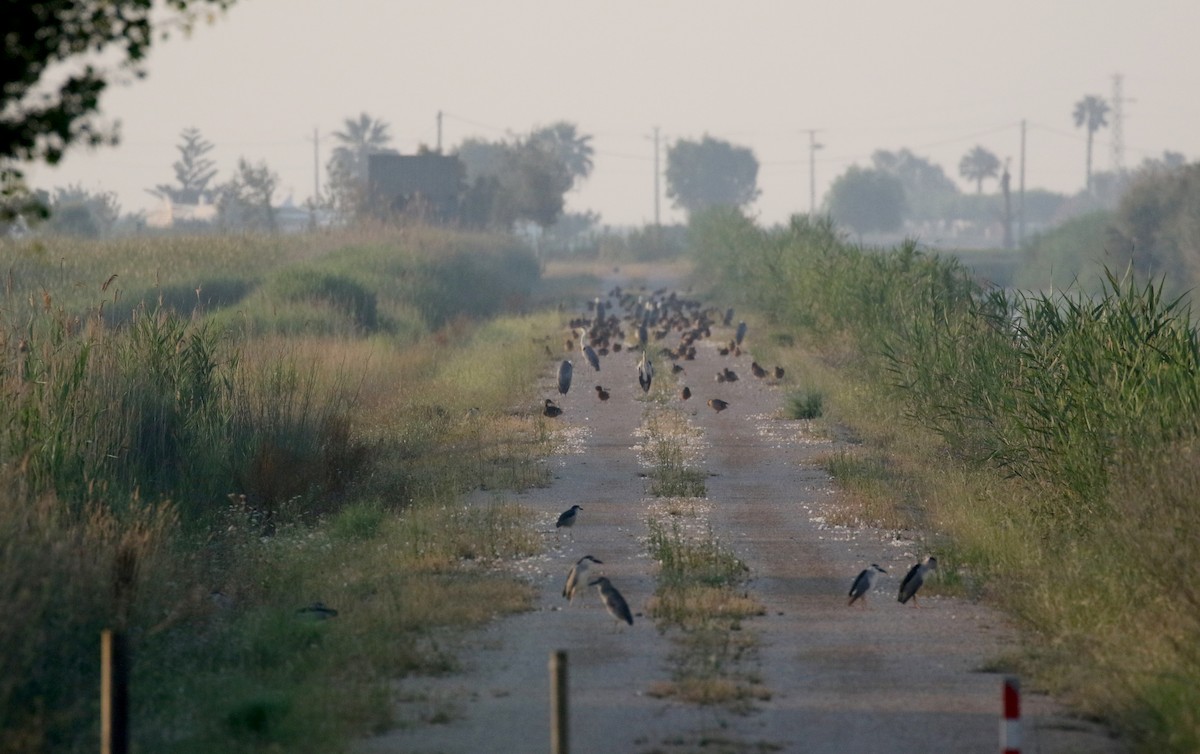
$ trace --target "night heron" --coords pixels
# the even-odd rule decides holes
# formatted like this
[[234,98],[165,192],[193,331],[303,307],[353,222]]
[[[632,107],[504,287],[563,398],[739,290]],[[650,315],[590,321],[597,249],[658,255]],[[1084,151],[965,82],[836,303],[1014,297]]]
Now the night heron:
[[544,405],[543,414],[548,417],[552,418],[560,416],[563,412],[563,409],[555,404],[551,399],[547,398]]
[[633,626],[633,616],[625,600],[618,590],[613,586],[607,577],[602,576],[588,582],[588,586],[597,586],[602,601],[608,612],[616,621],[616,628],[619,628],[622,621]]
[[903,604],[911,598],[915,606],[919,606],[916,597],[917,592],[923,584],[925,577],[929,571],[936,569],[937,565],[936,557],[926,555],[923,560],[913,565],[904,578],[899,588],[898,601]]
[[719,413],[729,407],[729,403],[720,399],[714,398],[707,401],[707,405]]
[[754,376],[759,379],[763,379],[768,375],[765,369],[755,361],[752,361],[751,367],[751,371]]
[[864,606],[866,597],[872,588],[875,580],[880,573],[886,574],[886,571],[876,564],[872,563],[871,566],[861,572],[854,581],[849,593],[849,598],[848,605],[852,605],[856,601],[862,598]]
[[682,400],[687,400],[691,397],[692,393],[688,386],[684,386],[680,392],[680,396]]
[[566,394],[569,390],[571,385],[573,370],[572,362],[568,360],[563,360],[559,366],[558,375],[558,389],[561,394]]
[[652,362],[649,357],[648,352],[643,351],[641,359],[638,365],[638,376],[639,384],[642,388],[644,392],[648,392],[651,386],[654,371]]
[[[569,509],[560,514],[555,524],[556,528],[565,528],[570,529],[575,523],[577,519],[577,512],[583,509],[578,505],[574,505]],[[573,540],[573,532],[571,535]]]
[[598,398],[602,401],[607,401],[610,397],[610,393],[601,386],[596,384],[595,388]]
[[562,593],[563,597],[572,602],[579,584],[584,583],[584,575],[591,563],[602,564],[603,562],[589,555],[585,555],[577,560],[570,570],[567,577]]

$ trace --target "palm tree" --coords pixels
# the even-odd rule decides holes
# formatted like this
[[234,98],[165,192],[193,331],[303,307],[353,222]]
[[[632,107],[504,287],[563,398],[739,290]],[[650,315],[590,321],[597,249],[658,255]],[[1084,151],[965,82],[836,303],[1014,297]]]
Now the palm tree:
[[959,175],[967,180],[976,182],[978,195],[982,192],[982,180],[997,177],[1000,167],[1000,162],[997,156],[981,146],[977,145],[960,160],[959,167]]
[[531,133],[528,142],[544,149],[561,161],[571,178],[572,187],[588,177],[592,171],[594,150],[590,143],[592,136],[578,133],[575,124],[565,121],[560,121],[551,125],[537,129]]
[[339,144],[334,148],[331,160],[331,171],[336,171],[365,183],[367,176],[367,159],[370,154],[384,150],[390,142],[389,126],[385,121],[375,119],[364,112],[357,119],[347,118],[344,122],[344,130],[331,134]]
[[1092,157],[1094,132],[1107,125],[1106,117],[1109,111],[1109,106],[1103,98],[1093,95],[1087,95],[1076,103],[1073,116],[1076,127],[1087,126],[1086,179],[1086,186],[1088,193],[1092,192]]

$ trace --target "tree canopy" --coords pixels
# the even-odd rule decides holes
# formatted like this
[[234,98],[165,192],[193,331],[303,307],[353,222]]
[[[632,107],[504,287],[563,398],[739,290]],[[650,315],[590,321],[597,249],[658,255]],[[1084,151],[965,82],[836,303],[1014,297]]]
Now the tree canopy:
[[[43,0],[39,2],[9,2],[4,5],[5,44],[0,92],[0,160],[59,162],[67,148],[77,142],[95,145],[116,142],[116,128],[103,126],[95,119],[101,96],[118,70],[140,78],[146,75],[142,65],[157,35],[165,39],[170,29],[189,29],[201,5],[224,10],[236,0]],[[103,63],[99,53],[107,53],[117,50],[115,67]],[[71,72],[58,79],[66,63],[72,64]]]
[[871,232],[886,232],[898,229],[902,225],[905,206],[904,188],[900,180],[887,171],[852,166],[832,183],[827,199],[829,212],[835,221],[852,229],[860,234]]
[[940,166],[906,148],[896,151],[878,150],[871,155],[873,168],[889,173],[899,179],[904,189],[906,210],[913,219],[924,220],[944,217],[960,194],[958,187]]
[[743,207],[753,202],[760,194],[757,184],[758,161],[751,149],[706,135],[699,141],[679,139],[668,148],[666,173],[667,193],[675,206],[683,209],[690,215],[711,207],[720,206]]
[[186,128],[181,133],[181,142],[177,147],[181,157],[173,164],[177,185],[161,184],[152,189],[148,189],[149,193],[177,204],[199,204],[202,199],[212,200],[212,193],[207,186],[217,173],[214,161],[206,155],[214,148],[212,143],[204,139],[197,128]]
[[977,194],[982,194],[982,183],[985,179],[998,177],[1001,165],[999,158],[981,145],[977,145],[963,156],[959,164],[959,173],[963,178],[976,184]]

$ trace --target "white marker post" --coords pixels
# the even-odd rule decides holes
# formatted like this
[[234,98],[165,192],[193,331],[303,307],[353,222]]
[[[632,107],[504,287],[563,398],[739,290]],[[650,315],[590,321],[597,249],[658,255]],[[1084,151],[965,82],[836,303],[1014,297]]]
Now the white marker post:
[[1006,677],[1003,686],[1003,716],[1000,726],[1000,746],[1001,754],[1020,754],[1020,706],[1019,683],[1018,679],[1014,677]]

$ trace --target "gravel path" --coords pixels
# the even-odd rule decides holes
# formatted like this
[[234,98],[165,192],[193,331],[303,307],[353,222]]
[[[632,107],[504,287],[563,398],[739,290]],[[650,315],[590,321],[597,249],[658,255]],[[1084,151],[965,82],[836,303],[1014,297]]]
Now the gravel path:
[[[559,448],[549,460],[555,476],[552,485],[517,496],[519,502],[539,512],[547,544],[546,554],[519,565],[539,590],[534,611],[498,621],[459,642],[465,673],[444,678],[404,680],[397,716],[412,724],[361,743],[359,752],[529,752],[549,749],[549,655],[560,648],[569,651],[570,743],[575,754],[627,752],[998,752],[1002,678],[979,669],[1012,647],[1016,636],[1000,614],[981,604],[930,594],[917,609],[894,599],[903,573],[923,553],[889,533],[827,525],[826,516],[838,502],[837,490],[817,459],[835,446],[810,432],[806,422],[776,418],[787,388],[750,377],[750,355],[720,357],[713,342],[705,342],[679,379],[696,393],[688,403],[672,398],[700,433],[701,466],[709,472],[705,512],[716,536],[750,567],[749,592],[766,607],[766,614],[743,624],[757,638],[758,652],[748,660],[770,695],[746,715],[653,697],[646,692],[671,678],[673,642],[643,614],[655,587],[656,565],[646,554],[646,514],[657,502],[648,495],[638,432],[646,407],[631,353],[609,354],[597,374],[576,354],[573,389],[559,397],[547,373],[541,396],[555,398],[565,413],[554,421]],[[1023,751],[1047,754],[1121,751],[1101,730],[1066,715],[1051,699],[1026,692],[1023,700]],[[570,606],[559,595],[569,566],[584,553],[604,560],[601,570],[621,590],[635,613],[634,624],[617,630],[592,589],[585,589]],[[864,605],[846,606],[846,594],[856,573],[872,561],[888,570]],[[577,525],[567,534],[554,531],[555,518],[574,503],[582,506]],[[717,384],[712,377],[727,365],[742,375],[737,382]],[[729,401],[731,407],[718,415],[703,404],[715,396]],[[612,400],[599,402],[594,384],[610,389]],[[730,333],[722,328],[712,340],[728,340]]]

